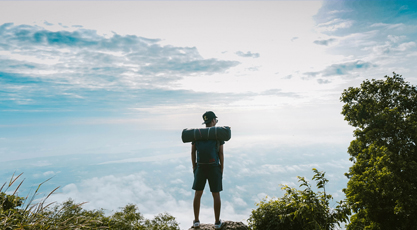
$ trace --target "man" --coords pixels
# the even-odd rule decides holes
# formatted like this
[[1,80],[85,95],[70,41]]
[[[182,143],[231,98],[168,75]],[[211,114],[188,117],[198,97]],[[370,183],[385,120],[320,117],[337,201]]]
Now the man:
[[[192,225],[197,229],[200,225],[199,216],[200,206],[200,202],[207,179],[208,180],[214,203],[215,225],[215,229],[219,229],[223,226],[220,217],[221,201],[219,192],[222,191],[222,178],[224,166],[223,147],[224,141],[208,140],[204,141],[198,141],[192,142],[191,157],[193,167],[194,177],[193,189],[195,190],[195,194],[193,204],[195,218]],[[207,111],[203,116],[204,124],[208,127],[213,127],[218,123],[217,116],[211,111]]]

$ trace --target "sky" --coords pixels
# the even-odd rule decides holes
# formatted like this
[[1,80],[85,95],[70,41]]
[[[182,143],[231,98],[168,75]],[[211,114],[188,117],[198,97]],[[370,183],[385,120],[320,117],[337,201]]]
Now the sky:
[[[347,151],[353,131],[341,114],[340,96],[344,89],[359,86],[364,79],[379,79],[396,72],[412,84],[417,84],[417,46],[417,5],[416,1],[358,0],[329,1],[0,1],[0,179],[5,182],[15,173],[22,173],[25,180],[19,194],[26,195],[40,183],[52,177],[42,188],[41,196],[61,186],[49,201],[63,202],[71,197],[77,202],[86,202],[84,209],[104,209],[108,215],[129,203],[136,204],[143,215],[148,218],[166,211],[176,217],[182,229],[188,229],[192,222],[193,179],[189,143],[181,142],[181,131],[186,128],[200,128],[204,111],[213,110],[218,117],[218,125],[232,127],[232,138],[224,145],[225,163],[222,197],[222,220],[246,221],[256,203],[266,197],[281,197],[280,183],[298,187],[296,176],[312,177],[312,167],[325,172],[329,182],[326,189],[338,200],[344,199],[343,189],[347,181],[344,175],[351,165]],[[207,186],[202,201],[201,222],[213,223],[212,199]]]

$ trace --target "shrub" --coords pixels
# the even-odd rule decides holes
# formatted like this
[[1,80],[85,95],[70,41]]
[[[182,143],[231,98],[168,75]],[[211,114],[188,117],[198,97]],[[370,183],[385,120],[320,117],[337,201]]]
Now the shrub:
[[339,201],[337,207],[333,209],[329,207],[329,201],[333,199],[331,195],[326,194],[325,189],[328,180],[324,177],[325,173],[317,171],[317,169],[313,168],[315,174],[312,179],[317,181],[317,189],[323,189],[323,192],[314,192],[309,184],[304,177],[297,177],[301,183],[300,186],[306,188],[303,190],[298,190],[282,184],[282,189],[286,192],[283,198],[277,199],[263,200],[256,204],[258,208],[252,211],[250,218],[248,219],[249,227],[254,230],[273,230],[277,229],[296,230],[302,229],[307,230],[327,230],[334,229],[336,225],[340,227],[340,222],[347,222],[350,210],[343,201]]

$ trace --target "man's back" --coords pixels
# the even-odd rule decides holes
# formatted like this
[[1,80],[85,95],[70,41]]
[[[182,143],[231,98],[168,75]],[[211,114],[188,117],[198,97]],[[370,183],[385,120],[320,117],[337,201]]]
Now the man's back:
[[219,152],[219,146],[224,144],[224,142],[220,142],[215,140],[208,140],[204,141],[196,141],[195,144],[197,152],[197,163],[200,164],[208,164],[219,165],[220,163],[218,152]]

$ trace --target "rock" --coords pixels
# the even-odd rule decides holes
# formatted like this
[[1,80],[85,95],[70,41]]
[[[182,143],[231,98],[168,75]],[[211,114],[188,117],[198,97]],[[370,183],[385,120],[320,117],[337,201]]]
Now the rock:
[[[225,221],[224,220],[221,230],[249,230],[248,226],[247,226],[241,222]],[[214,230],[214,224],[201,224],[199,228],[194,228],[192,227],[188,229],[190,230]]]

